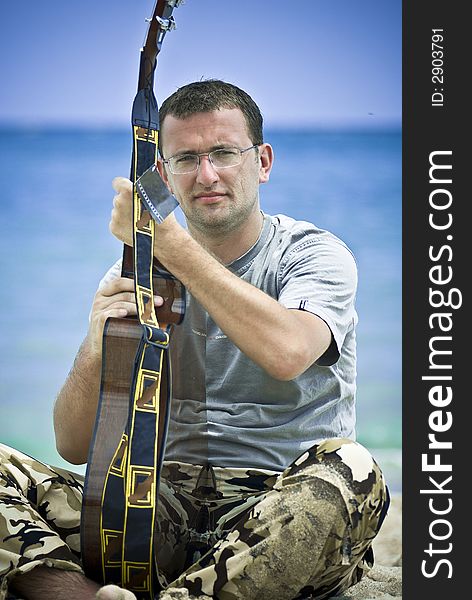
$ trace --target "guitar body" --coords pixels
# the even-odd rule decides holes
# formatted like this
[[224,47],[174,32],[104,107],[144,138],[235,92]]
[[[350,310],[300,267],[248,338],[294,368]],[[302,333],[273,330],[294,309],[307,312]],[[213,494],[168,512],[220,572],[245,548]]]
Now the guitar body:
[[102,541],[100,537],[100,525],[103,491],[108,470],[126,425],[129,409],[130,390],[135,356],[142,336],[142,328],[136,319],[123,319],[111,318],[106,321],[103,339],[101,389],[90,455],[89,455],[82,511],[81,532],[82,561],[87,576],[96,581],[102,581]]

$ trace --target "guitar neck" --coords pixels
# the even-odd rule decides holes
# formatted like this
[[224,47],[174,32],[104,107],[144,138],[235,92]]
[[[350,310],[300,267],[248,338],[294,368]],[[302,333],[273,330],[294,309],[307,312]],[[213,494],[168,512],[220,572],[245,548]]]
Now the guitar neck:
[[[157,162],[159,119],[158,107],[154,92],[154,77],[157,59],[164,38],[168,30],[176,28],[172,15],[174,8],[179,5],[181,0],[156,0],[152,16],[148,21],[149,25],[144,44],[140,52],[140,62],[138,80],[138,90],[133,102],[132,110],[133,146],[130,179],[133,183],[150,167]],[[123,253],[122,276],[133,279],[135,271],[133,248],[124,245]]]

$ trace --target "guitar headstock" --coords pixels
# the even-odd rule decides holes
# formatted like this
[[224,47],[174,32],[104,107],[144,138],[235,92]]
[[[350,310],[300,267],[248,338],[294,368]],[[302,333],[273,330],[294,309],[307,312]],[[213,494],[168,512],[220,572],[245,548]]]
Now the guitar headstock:
[[166,33],[176,28],[175,20],[172,14],[174,9],[184,2],[181,0],[157,0],[151,17],[147,18],[148,28],[143,46],[141,50],[142,58],[138,84],[138,90],[148,86],[152,86],[154,70],[155,70],[157,56],[160,51]]

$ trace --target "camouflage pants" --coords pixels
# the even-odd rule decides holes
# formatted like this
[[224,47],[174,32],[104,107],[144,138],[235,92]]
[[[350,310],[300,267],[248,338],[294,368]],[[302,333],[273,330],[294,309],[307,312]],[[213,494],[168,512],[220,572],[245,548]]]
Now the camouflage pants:
[[[367,450],[357,443],[344,439],[323,441],[306,452],[281,473],[252,469],[205,467],[173,462],[166,463],[163,467],[156,540],[161,589],[186,588],[191,595],[227,600],[327,598],[341,592],[358,581],[373,564],[372,542],[379,529],[388,508],[388,492],[381,471]],[[40,565],[80,572],[80,513],[84,478],[64,470],[50,467],[0,444],[0,600],[6,598],[9,580]]]

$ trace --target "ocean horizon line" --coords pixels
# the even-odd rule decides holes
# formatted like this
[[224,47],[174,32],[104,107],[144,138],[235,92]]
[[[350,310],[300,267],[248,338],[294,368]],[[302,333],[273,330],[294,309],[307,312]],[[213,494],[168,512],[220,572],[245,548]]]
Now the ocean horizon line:
[[[292,132],[312,134],[318,132],[363,133],[378,133],[382,132],[401,133],[402,129],[402,122],[391,121],[375,122],[307,122],[285,123],[264,123],[265,132],[276,133]],[[51,133],[70,132],[85,133],[91,132],[110,133],[125,133],[131,130],[131,124],[127,125],[122,123],[105,123],[51,122],[38,122],[30,121],[15,122],[8,120],[0,120],[0,132],[5,133],[17,132],[26,133]]]

